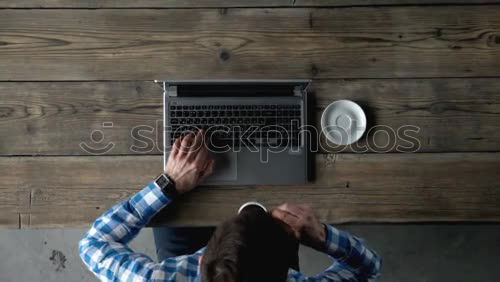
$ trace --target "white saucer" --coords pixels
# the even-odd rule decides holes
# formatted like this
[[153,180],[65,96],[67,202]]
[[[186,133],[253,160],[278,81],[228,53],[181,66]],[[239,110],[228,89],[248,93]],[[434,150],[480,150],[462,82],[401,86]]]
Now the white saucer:
[[349,100],[339,100],[333,102],[325,108],[322,114],[321,121],[321,126],[324,133],[328,140],[338,145],[349,145],[359,140],[366,129],[366,117],[361,107],[357,104]]

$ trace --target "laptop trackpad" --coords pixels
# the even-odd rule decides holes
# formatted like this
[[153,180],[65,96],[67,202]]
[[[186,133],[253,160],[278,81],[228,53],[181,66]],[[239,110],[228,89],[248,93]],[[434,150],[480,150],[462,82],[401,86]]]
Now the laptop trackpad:
[[237,181],[237,153],[233,152],[227,152],[225,153],[215,153],[212,155],[215,161],[215,169],[213,174],[206,180],[206,184],[211,184],[218,183],[226,181]]

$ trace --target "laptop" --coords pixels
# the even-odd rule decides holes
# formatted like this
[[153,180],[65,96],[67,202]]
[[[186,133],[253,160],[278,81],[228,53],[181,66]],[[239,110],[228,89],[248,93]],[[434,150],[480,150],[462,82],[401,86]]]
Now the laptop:
[[229,81],[160,81],[164,90],[164,165],[165,165],[174,140],[190,132],[195,132],[200,129],[204,129],[206,133],[205,137],[216,166],[214,173],[206,181],[206,185],[290,185],[305,184],[308,180],[308,139],[301,131],[307,123],[307,99],[309,80],[233,80]]

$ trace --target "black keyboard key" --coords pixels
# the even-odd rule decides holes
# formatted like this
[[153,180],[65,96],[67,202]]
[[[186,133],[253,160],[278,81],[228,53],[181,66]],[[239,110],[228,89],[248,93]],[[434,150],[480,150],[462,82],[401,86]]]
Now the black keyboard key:
[[275,111],[265,110],[266,111],[262,111],[261,115],[264,116],[275,116]]
[[274,118],[265,118],[265,124],[268,125],[276,125],[276,119]]

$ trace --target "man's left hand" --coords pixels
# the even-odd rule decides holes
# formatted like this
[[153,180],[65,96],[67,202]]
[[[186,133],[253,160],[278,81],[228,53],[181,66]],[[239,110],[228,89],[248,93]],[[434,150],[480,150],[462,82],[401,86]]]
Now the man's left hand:
[[273,217],[280,220],[288,225],[294,233],[296,238],[303,244],[321,251],[324,249],[326,240],[326,234],[325,225],[320,222],[311,208],[305,205],[293,205],[285,203],[272,210],[271,213]]

